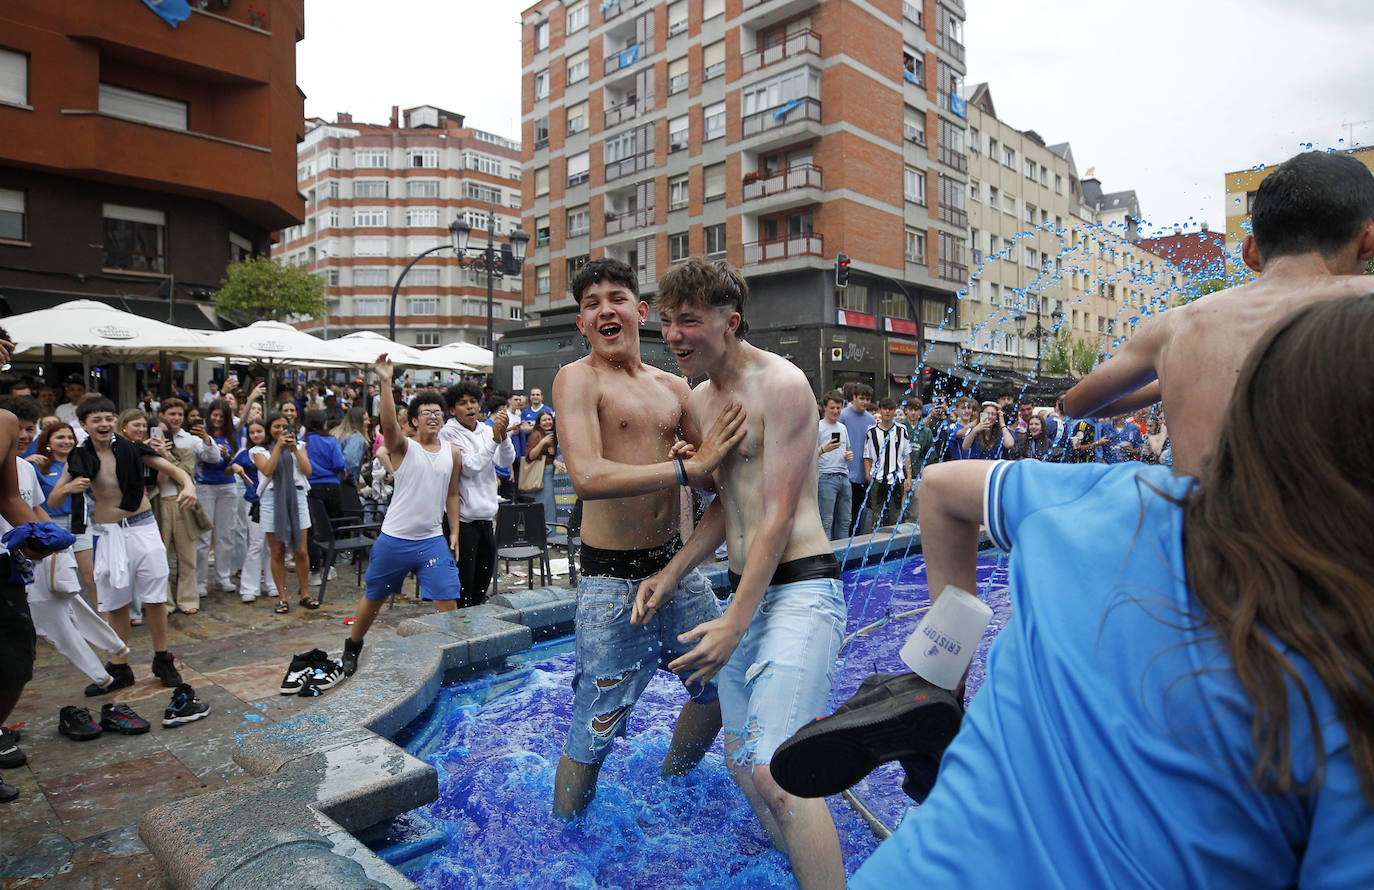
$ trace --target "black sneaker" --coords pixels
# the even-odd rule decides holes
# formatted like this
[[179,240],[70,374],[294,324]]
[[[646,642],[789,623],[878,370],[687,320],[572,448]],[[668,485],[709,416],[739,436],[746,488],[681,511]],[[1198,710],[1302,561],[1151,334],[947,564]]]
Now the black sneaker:
[[287,671],[279,688],[279,694],[290,695],[299,693],[304,685],[306,680],[313,672],[317,664],[328,657],[323,650],[315,649],[308,652],[293,656]]
[[18,748],[17,744],[20,739],[20,734],[17,730],[13,730],[6,727],[0,727],[0,768],[6,769],[19,767],[26,763],[26,756],[23,751]]
[[167,651],[155,653],[152,665],[152,672],[161,682],[165,688],[175,688],[184,684],[181,676],[174,666],[174,655]]
[[19,796],[20,790],[16,787],[0,782],[0,803],[7,803],[12,801]]
[[92,739],[102,734],[102,729],[93,720],[89,711],[85,708],[80,708],[73,706],[64,706],[59,712],[59,733],[68,737],[75,741],[82,741]]
[[128,705],[108,703],[102,706],[99,724],[102,729],[109,730],[127,735],[134,735],[146,733],[150,728],[150,723],[138,715]]
[[933,783],[940,758],[960,727],[964,708],[954,694],[912,673],[902,674],[875,674],[865,679],[855,694],[828,717],[818,718],[800,729],[777,749],[769,768],[774,779],[784,790],[801,797],[814,798],[836,794],[853,786],[881,764],[901,760],[927,767],[927,775],[915,776],[908,770],[909,796],[923,798]]
[[357,671],[359,655],[363,646],[363,641],[354,642],[350,638],[345,640],[341,661],[343,676],[350,677]]
[[198,699],[193,688],[188,684],[182,683],[174,690],[162,720],[162,726],[168,728],[177,726],[202,719],[208,715],[210,708]]
[[84,693],[87,697],[93,697],[108,694],[117,690],[133,686],[135,682],[131,667],[127,664],[106,663],[105,668],[112,679],[108,685],[102,686],[96,683],[92,683],[85,688]]

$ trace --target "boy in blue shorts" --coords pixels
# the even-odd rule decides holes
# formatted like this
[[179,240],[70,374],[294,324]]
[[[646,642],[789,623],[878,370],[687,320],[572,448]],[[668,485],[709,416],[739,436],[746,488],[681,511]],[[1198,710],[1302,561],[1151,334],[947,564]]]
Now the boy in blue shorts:
[[[400,589],[407,575],[414,572],[426,597],[433,601],[437,612],[455,610],[461,592],[455,554],[458,548],[460,498],[458,489],[462,466],[460,450],[438,438],[448,407],[438,391],[422,391],[409,402],[408,415],[416,437],[406,438],[398,422],[392,388],[393,365],[384,352],[374,363],[381,392],[381,429],[393,468],[394,490],[380,533],[371,551],[363,598],[359,602],[349,638],[345,641],[342,662],[345,677],[355,674],[364,638],[385,600]],[[442,518],[446,509],[452,532],[446,543],[442,531]]]

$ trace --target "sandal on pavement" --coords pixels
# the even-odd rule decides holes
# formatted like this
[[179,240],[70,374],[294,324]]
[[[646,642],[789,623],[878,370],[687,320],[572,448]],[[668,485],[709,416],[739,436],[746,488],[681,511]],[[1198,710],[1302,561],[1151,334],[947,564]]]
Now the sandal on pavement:
[[319,608],[320,604],[319,602],[307,596],[303,596],[299,601],[300,606],[308,610],[314,610]]
[[280,600],[273,611],[278,614],[286,614],[290,612],[290,604],[285,600]]
[[178,611],[182,614],[189,616],[193,616],[199,613],[199,608],[179,608]]

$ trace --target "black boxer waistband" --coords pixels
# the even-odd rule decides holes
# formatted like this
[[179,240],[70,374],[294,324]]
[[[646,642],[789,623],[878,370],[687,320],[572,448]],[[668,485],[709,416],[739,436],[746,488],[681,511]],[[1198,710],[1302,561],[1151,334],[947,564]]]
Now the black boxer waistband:
[[[770,581],[768,587],[817,579],[838,579],[842,577],[840,566],[833,553],[826,553],[791,560],[778,565]],[[741,576],[729,570],[728,575],[731,591],[737,590]]]
[[583,543],[580,548],[580,560],[581,571],[584,576],[609,577],[625,580],[635,580],[647,578],[660,572],[683,546],[679,537],[652,548],[625,550],[612,550],[597,548]]

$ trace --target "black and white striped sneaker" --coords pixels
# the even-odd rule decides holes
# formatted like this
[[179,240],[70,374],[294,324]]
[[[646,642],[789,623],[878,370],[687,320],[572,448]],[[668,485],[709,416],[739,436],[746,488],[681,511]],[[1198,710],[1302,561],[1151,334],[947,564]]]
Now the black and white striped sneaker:
[[313,649],[308,652],[294,655],[279,688],[279,693],[283,695],[291,695],[300,693],[308,677],[312,675],[317,665],[328,656],[321,649]]
[[315,663],[313,672],[310,682],[316,689],[327,690],[338,684],[344,677],[342,663],[338,660],[324,656]]

